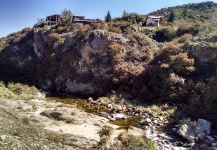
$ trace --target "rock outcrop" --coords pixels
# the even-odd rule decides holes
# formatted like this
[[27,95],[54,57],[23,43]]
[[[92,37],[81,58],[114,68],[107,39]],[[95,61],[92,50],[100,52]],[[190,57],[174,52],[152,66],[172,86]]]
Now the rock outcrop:
[[142,33],[136,33],[133,29],[130,33],[124,32],[123,34],[113,32],[103,29],[92,29],[88,26],[80,27],[73,25],[71,26],[71,32],[62,32],[60,29],[65,27],[59,26],[30,29],[24,29],[23,31],[12,36],[7,37],[7,44],[1,52],[0,55],[0,66],[4,71],[1,76],[2,80],[6,81],[11,80],[14,82],[22,82],[36,85],[45,91],[66,94],[79,94],[98,95],[119,87],[125,79],[125,84],[131,81],[133,77],[143,71],[144,67],[154,56],[158,49],[156,43]]
[[210,134],[211,128],[211,122],[207,121],[203,119],[198,119],[197,123],[196,121],[190,122],[191,123],[181,125],[181,126],[177,132],[180,135],[186,139],[190,142],[194,142],[199,140],[203,140],[206,136],[208,134]]

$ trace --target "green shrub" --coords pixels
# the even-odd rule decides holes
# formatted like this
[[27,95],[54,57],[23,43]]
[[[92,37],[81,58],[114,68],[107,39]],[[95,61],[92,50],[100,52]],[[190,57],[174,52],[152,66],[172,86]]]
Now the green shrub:
[[146,135],[142,136],[136,136],[130,135],[126,133],[121,133],[118,137],[118,139],[121,143],[121,145],[119,145],[119,148],[123,150],[136,150],[134,149],[139,150],[155,150],[157,149],[156,144],[154,141],[149,140],[144,136]]
[[173,70],[179,74],[185,75],[186,73],[186,75],[194,71],[195,71],[194,63],[194,59],[193,58],[189,58],[188,55],[188,53],[186,52],[182,53],[178,53],[180,54],[170,56],[170,65]]
[[112,132],[112,128],[108,126],[103,126],[102,128],[98,133],[100,137],[100,140],[98,144],[98,149],[102,149],[103,150],[107,149],[108,145],[108,141],[110,138]]
[[25,125],[29,125],[29,121],[30,123],[29,118],[26,117],[22,119],[22,123]]
[[36,90],[38,89],[32,86],[31,87],[23,84],[18,83],[14,84],[15,83],[9,83],[7,87],[2,83],[4,82],[0,82],[0,98],[13,99],[21,99],[26,100],[35,98],[39,98],[38,96],[38,92],[40,91]]
[[98,133],[101,139],[103,136],[110,137],[112,132],[112,128],[108,126],[103,126],[103,127]]
[[159,42],[162,42],[171,41],[175,38],[176,34],[176,32],[175,28],[171,27],[165,27],[167,28],[162,28],[156,31],[154,37],[153,35],[153,39]]
[[180,36],[186,34],[192,34],[194,37],[197,33],[198,34],[200,27],[199,25],[181,25],[178,29],[176,33],[177,36]]
[[109,28],[108,31],[116,33],[122,33],[121,29],[119,28],[121,27],[113,27],[113,26]]
[[146,16],[142,15],[132,12],[134,13],[129,13],[125,11],[124,11],[123,15],[121,19],[129,22],[132,23],[138,24],[140,22],[144,21],[145,17]]

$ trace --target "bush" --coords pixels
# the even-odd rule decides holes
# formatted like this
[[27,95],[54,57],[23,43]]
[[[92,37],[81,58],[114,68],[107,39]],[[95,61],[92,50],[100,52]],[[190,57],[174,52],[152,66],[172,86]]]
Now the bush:
[[64,38],[61,38],[59,34],[55,33],[51,33],[48,37],[48,46],[52,48],[53,48],[55,43],[56,43],[58,44],[54,47],[58,47],[61,46],[64,42]]
[[98,148],[100,149],[104,149],[102,150],[107,149],[108,145],[108,141],[110,138],[112,132],[112,128],[108,126],[103,126],[102,128],[98,133],[100,137],[100,142],[98,144]]
[[38,94],[39,92],[36,88],[32,86],[32,87],[22,84],[18,83],[14,84],[15,83],[9,83],[7,87],[2,83],[4,82],[0,82],[0,98],[13,99],[20,99],[24,100],[41,98]]
[[195,71],[194,63],[194,59],[193,58],[189,58],[188,55],[188,53],[186,52],[182,53],[178,53],[180,54],[170,56],[170,65],[174,72],[179,73],[177,74],[187,75],[192,72]]
[[197,33],[198,34],[200,27],[199,25],[181,25],[178,29],[176,33],[177,36],[181,36],[185,34],[192,34],[194,37]]
[[159,30],[156,31],[154,37],[153,35],[153,39],[157,41],[158,42],[166,42],[171,41],[175,38],[176,34],[176,30],[175,29],[171,27],[166,27],[168,28],[163,28]]
[[6,42],[4,42],[0,41],[0,53],[4,48],[5,50],[6,44]]
[[131,23],[139,24],[137,23],[144,21],[145,17],[146,16],[135,13],[130,13],[124,12],[122,18],[122,20],[127,21]]
[[[118,137],[118,139],[121,143],[118,147],[123,150],[136,150],[134,149],[139,150],[155,150],[157,149],[156,144],[154,141],[149,140],[144,136],[146,135],[142,136],[136,136],[130,135],[126,133],[121,133]],[[116,145],[115,147],[117,147]],[[111,148],[112,150],[112,147]]]

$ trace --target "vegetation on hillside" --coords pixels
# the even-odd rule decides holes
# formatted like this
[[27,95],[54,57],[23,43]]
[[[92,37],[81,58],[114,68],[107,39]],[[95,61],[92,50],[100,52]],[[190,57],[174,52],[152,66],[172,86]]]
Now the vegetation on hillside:
[[213,22],[213,19],[212,19],[217,9],[217,4],[211,1],[207,1],[207,2],[198,3],[184,4],[186,5],[177,6],[173,7],[165,8],[149,13],[149,15],[157,15],[164,16],[164,17],[167,21],[172,16],[169,14],[173,13],[175,14],[174,22],[175,21],[177,25],[189,23],[208,23]]
[[28,86],[23,84],[17,83],[13,84],[15,83],[9,83],[6,87],[5,85],[1,80],[0,83],[0,98],[10,99],[17,100],[24,100],[35,99],[39,99],[37,98],[43,99],[43,95],[39,93],[39,92],[36,87],[32,86]]
[[[121,90],[132,95],[131,99],[139,99],[145,103],[147,102],[174,105],[184,111],[186,116],[190,116],[195,118],[202,117],[212,120],[217,120],[215,116],[217,103],[216,97],[217,81],[217,59],[216,55],[217,43],[217,29],[210,20],[211,12],[216,9],[216,3],[205,2],[204,3],[192,4],[165,9],[151,13],[154,15],[163,15],[167,18],[169,22],[174,22],[173,26],[166,26],[152,30],[150,27],[145,33],[142,28],[137,25],[145,17],[134,13],[130,13],[124,12],[122,18],[111,19],[108,13],[105,22],[89,25],[80,26],[75,24],[66,24],[62,23],[55,26],[31,29],[27,28],[17,33],[12,34],[5,38],[0,39],[0,68],[5,71],[0,73],[0,78],[5,81],[13,80],[36,85],[41,86],[48,83],[52,85],[50,90],[56,92],[62,93],[67,92],[66,88],[64,84],[56,84],[59,79],[62,83],[67,82],[70,78],[74,80],[78,83],[89,84],[93,84],[100,92],[91,93],[95,96],[108,93],[112,90]],[[35,54],[34,49],[31,43],[34,43],[34,30],[38,31],[39,39],[46,39],[42,42],[43,56],[39,59]],[[95,39],[104,55],[100,55],[95,52],[97,48],[93,47],[86,57],[82,55],[81,51]],[[176,25],[183,19],[190,23]],[[152,40],[147,36],[146,32],[152,33]],[[82,65],[82,69],[77,71]]]
[[105,15],[105,20],[106,22],[110,22],[112,18],[110,12],[111,11],[108,11],[106,17]]

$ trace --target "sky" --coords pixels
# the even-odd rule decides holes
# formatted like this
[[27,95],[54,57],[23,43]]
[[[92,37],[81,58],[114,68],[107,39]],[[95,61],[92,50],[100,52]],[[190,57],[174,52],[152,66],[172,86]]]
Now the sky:
[[[63,9],[71,10],[74,15],[79,15],[84,16],[88,19],[95,19],[97,18],[104,19],[104,18],[108,11],[110,11],[112,18],[117,17],[121,17],[124,10],[127,12],[135,12],[139,14],[147,14],[153,11],[160,10],[158,9],[174,6],[190,3],[194,3],[203,2],[203,0],[0,0],[0,37],[4,37],[11,33],[21,30],[26,27],[32,27],[36,23],[38,18],[45,18],[50,15],[56,14],[60,14]],[[213,2],[217,2],[217,0],[213,0]]]

